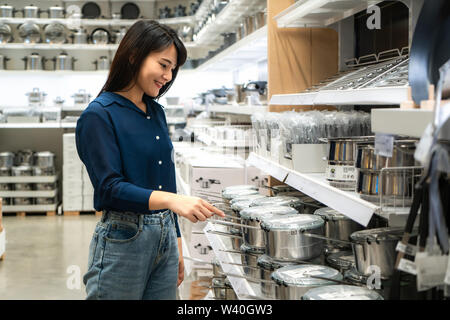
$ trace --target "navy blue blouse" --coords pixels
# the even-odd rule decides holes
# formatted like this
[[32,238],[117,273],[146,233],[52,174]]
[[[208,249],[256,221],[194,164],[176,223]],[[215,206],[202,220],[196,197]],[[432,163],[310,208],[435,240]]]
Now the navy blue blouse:
[[[146,114],[132,102],[119,94],[108,92],[102,92],[96,99],[92,101],[82,114],[77,123],[76,132],[76,144],[79,157],[85,165],[94,189],[94,207],[98,212],[106,209],[148,214],[158,213],[165,210],[148,210],[149,198],[153,190],[158,190],[176,193],[175,166],[173,160],[173,146],[169,136],[164,110],[162,106],[151,98],[145,95],[143,100],[146,104]],[[177,237],[181,237],[176,214],[175,216]]]

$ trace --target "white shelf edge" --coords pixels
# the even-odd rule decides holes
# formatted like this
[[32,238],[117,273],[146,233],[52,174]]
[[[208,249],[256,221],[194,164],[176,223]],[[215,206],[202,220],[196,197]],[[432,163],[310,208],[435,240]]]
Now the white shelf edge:
[[3,205],[2,210],[4,212],[41,212],[52,211],[56,211],[57,207],[57,204],[51,204],[49,205]]
[[58,177],[57,175],[53,176],[1,176],[0,179],[0,183],[53,183],[57,181]]
[[36,128],[61,128],[59,121],[58,123],[0,123],[0,128],[6,129],[11,128],[15,129]]
[[371,127],[373,132],[380,133],[398,135],[404,135],[417,138],[421,137],[428,124],[433,122],[433,110],[409,109],[403,109],[394,108],[390,109],[371,109]]
[[0,191],[0,197],[9,198],[18,197],[22,197],[33,198],[42,197],[51,198],[56,196],[57,194],[57,190],[33,190],[29,191]]

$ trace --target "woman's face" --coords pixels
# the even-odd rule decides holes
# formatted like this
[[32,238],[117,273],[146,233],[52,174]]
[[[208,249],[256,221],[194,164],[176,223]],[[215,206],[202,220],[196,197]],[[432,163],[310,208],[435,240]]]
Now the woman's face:
[[148,55],[143,62],[137,80],[137,86],[141,89],[148,95],[152,97],[158,96],[160,89],[168,82],[172,80],[172,73],[176,66],[177,56],[177,52],[175,47],[172,43],[172,45],[160,52],[153,52]]

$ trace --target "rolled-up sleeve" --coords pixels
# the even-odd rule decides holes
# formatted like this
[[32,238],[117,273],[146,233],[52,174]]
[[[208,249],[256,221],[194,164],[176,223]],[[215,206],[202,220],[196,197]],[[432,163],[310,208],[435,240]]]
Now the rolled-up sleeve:
[[100,105],[96,103],[92,103],[83,113],[77,123],[76,130],[76,145],[78,154],[80,158],[85,165],[94,188],[94,193],[98,193],[94,197],[94,206],[96,210],[109,209],[139,212],[146,212],[149,207],[149,199],[153,190],[137,186],[131,183],[127,182],[123,174],[122,162],[115,132],[108,115],[107,111]]

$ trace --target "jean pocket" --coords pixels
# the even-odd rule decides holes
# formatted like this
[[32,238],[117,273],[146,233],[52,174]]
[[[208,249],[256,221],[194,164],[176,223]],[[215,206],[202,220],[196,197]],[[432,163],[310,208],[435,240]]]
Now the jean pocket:
[[135,223],[125,221],[113,220],[109,224],[108,230],[105,237],[105,240],[116,243],[123,243],[130,242],[134,240],[139,236],[141,232],[137,224]]
[[89,248],[88,265],[88,270],[92,267],[94,260],[95,255],[98,243],[99,234],[96,232],[94,232]]

